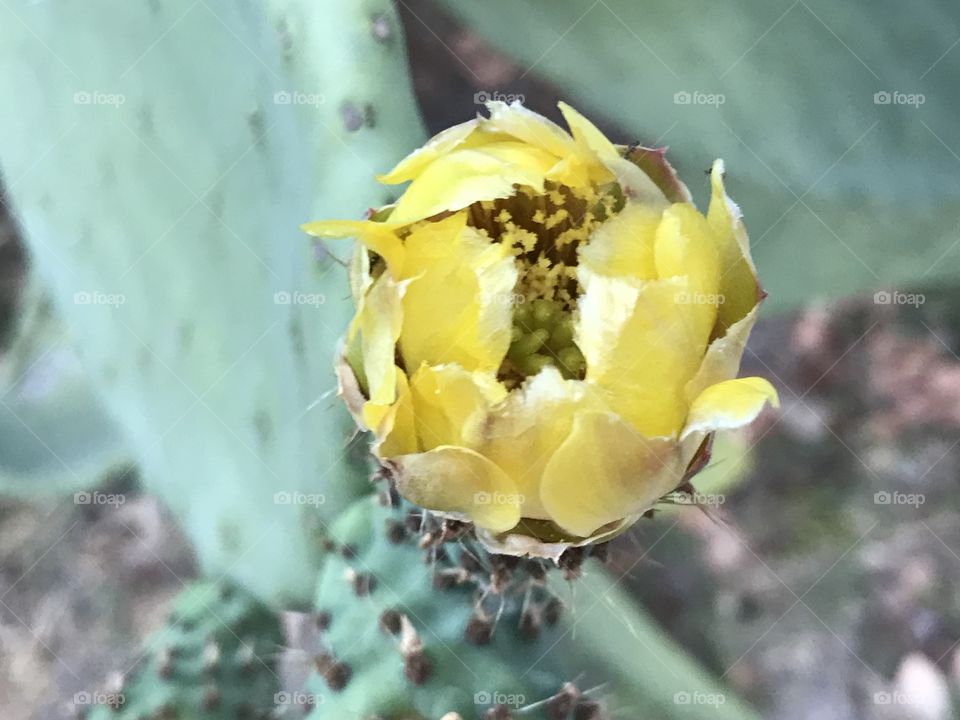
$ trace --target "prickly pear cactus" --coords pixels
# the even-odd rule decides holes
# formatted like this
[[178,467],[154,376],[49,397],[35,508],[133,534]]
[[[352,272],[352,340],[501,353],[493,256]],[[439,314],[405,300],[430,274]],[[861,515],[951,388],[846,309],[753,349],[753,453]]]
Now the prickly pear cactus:
[[[306,687],[317,703],[310,718],[375,717],[385,720],[494,719],[515,717],[577,720],[625,717],[663,717],[675,714],[677,693],[724,694],[627,604],[597,564],[578,555],[568,557],[559,570],[541,561],[488,555],[472,537],[466,525],[436,519],[406,505],[389,493],[359,502],[330,528],[330,557],[321,574],[316,604],[320,623],[313,656],[314,671]],[[743,719],[752,714],[729,696],[722,704],[684,707],[684,718]]]
[[422,142],[426,133],[412,102],[413,93],[405,57],[403,29],[396,10],[390,0],[326,0],[317,3],[300,0],[269,0],[269,14],[281,46],[283,67],[287,84],[280,96],[297,110],[302,130],[314,151],[312,159],[318,207],[337,208],[346,217],[359,216],[370,207],[392,202],[395,189],[376,182],[373,177]]
[[155,718],[159,720],[253,720],[270,717],[279,686],[276,658],[282,643],[281,627],[277,615],[240,587],[201,581],[187,587],[177,599],[167,622],[147,643],[138,666],[125,678],[114,678],[97,694],[80,693],[74,700],[77,711],[91,720]]
[[[355,431],[333,395],[332,351],[352,312],[345,273],[326,252],[309,255],[297,226],[311,217],[359,216],[366,205],[389,201],[369,178],[420,143],[420,130],[403,64],[403,43],[395,12],[384,0],[273,0],[270,4],[148,0],[113,3],[106,0],[11,1],[0,4],[0,95],[16,99],[17,113],[0,113],[0,162],[35,264],[83,353],[83,363],[141,466],[145,485],[165,500],[194,544],[206,573],[231,579],[230,593],[202,583],[181,600],[170,625],[148,644],[147,660],[115,692],[123,697],[118,717],[205,720],[262,716],[273,711],[278,682],[273,661],[283,649],[277,620],[257,599],[316,607],[317,633],[307,688],[317,700],[310,717],[404,719],[664,717],[676,714],[676,693],[721,692],[641,615],[594,562],[563,568],[575,583],[537,563],[488,556],[463,526],[444,524],[394,504],[356,498],[368,492],[363,443],[348,444]],[[687,718],[751,718],[731,697],[723,705],[688,705]],[[98,706],[95,720],[118,715]]]
[[[330,516],[366,489],[365,467],[349,449],[354,427],[333,396],[332,348],[352,312],[345,271],[329,257],[314,258],[297,227],[312,216],[343,213],[348,191],[359,215],[373,166],[388,166],[421,138],[409,88],[383,88],[384,108],[369,92],[359,98],[366,124],[356,129],[344,98],[363,83],[363,77],[325,69],[319,88],[297,88],[302,66],[327,66],[337,58],[365,53],[357,37],[381,49],[377,61],[405,67],[395,16],[385,3],[361,15],[351,3],[285,2],[286,33],[259,3],[198,4],[186,0],[116,3],[100,0],[63,0],[52,4],[17,0],[0,7],[0,94],[17,99],[18,111],[0,117],[0,161],[34,262],[82,352],[84,365],[129,439],[147,486],[167,502],[190,537],[207,573],[229,573],[262,596],[283,603],[308,603],[316,580],[318,516]],[[323,102],[307,107],[295,93],[314,92]],[[341,134],[371,147],[361,157]],[[356,31],[338,40],[331,28],[355,26]],[[393,28],[389,46],[381,43],[384,27]]]

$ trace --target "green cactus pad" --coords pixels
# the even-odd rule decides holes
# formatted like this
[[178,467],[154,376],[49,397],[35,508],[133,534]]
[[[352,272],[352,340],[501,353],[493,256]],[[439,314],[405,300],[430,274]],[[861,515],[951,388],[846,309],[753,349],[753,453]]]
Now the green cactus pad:
[[[147,718],[161,720],[257,720],[270,717],[279,686],[276,658],[283,642],[278,617],[243,589],[226,584],[198,582],[187,587],[177,599],[167,622],[144,646],[138,666],[122,682],[109,685],[97,693],[75,699],[77,713],[92,720],[138,720]],[[82,704],[85,698],[98,703],[94,706]]]

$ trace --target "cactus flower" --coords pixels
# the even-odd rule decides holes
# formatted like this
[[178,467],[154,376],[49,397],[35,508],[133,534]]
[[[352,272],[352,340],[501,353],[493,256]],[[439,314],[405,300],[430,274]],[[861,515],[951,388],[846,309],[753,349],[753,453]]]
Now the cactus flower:
[[441,132],[378,179],[385,184],[409,183],[394,204],[371,212],[367,220],[310,222],[303,229],[317,237],[357,239],[349,276],[357,312],[344,338],[338,363],[339,390],[359,425],[373,433],[375,455],[393,472],[399,492],[411,502],[439,513],[472,521],[490,547],[502,552],[556,557],[566,547],[606,539],[627,527],[706,463],[713,432],[745,426],[778,397],[769,382],[759,377],[737,378],[741,356],[762,298],[739,209],[725,194],[723,162],[716,160],[709,175],[712,192],[708,213],[700,214],[661,150],[613,145],[592,123],[566,104],[559,105],[570,132],[518,104],[490,103],[489,114]]

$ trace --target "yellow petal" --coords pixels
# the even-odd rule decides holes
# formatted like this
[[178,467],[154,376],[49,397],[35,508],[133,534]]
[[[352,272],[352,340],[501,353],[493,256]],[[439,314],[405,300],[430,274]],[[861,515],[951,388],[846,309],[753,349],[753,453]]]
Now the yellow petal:
[[429,165],[438,158],[463,145],[468,138],[476,131],[480,123],[479,119],[474,119],[444,130],[433,137],[422,147],[417,149],[402,160],[389,172],[383,175],[377,176],[377,180],[384,184],[398,184],[415,178]]
[[416,425],[421,447],[426,450],[443,445],[456,445],[475,449],[480,442],[483,428],[488,419],[491,407],[505,398],[507,393],[506,388],[498,381],[493,373],[468,372],[458,365],[431,366],[423,364],[411,378],[411,385]]
[[749,243],[739,207],[727,196],[724,187],[724,165],[722,160],[716,160],[711,171],[711,197],[707,218],[717,240],[720,262],[720,292],[724,297],[724,302],[719,309],[718,320],[721,332],[741,319],[762,299],[749,249]]
[[377,404],[390,406],[396,399],[396,387],[395,346],[400,336],[403,314],[402,308],[403,284],[396,282],[389,272],[384,272],[373,284],[363,299],[363,303],[358,310],[356,326],[360,333],[364,375],[367,383],[368,399]]
[[582,412],[577,414],[570,433],[551,458],[544,471],[541,489],[541,501],[551,518],[562,528],[581,537],[589,536],[605,524],[646,511],[660,498],[681,484],[684,471],[677,445],[669,440],[644,438],[614,413]]
[[556,367],[547,367],[531,379],[521,388],[510,393],[505,402],[497,408],[486,431],[488,440],[481,451],[505,471],[525,498],[523,517],[547,519],[548,515],[540,504],[540,482],[545,466],[569,432],[574,414],[581,409],[602,407],[599,396],[583,382],[563,379]]
[[393,222],[385,223],[370,221],[331,220],[313,222],[302,225],[301,229],[313,236],[330,239],[347,238],[354,238],[370,250],[383,257],[395,277],[401,277],[403,261],[403,243],[394,231],[400,224]]
[[372,278],[370,274],[370,257],[367,249],[361,244],[355,244],[351,256],[348,272],[349,285],[355,306],[359,307],[364,296],[372,283]]
[[398,457],[393,460],[399,470],[397,484],[400,494],[414,504],[437,511],[463,513],[480,527],[495,532],[504,532],[515,526],[521,517],[522,498],[507,474],[494,463],[475,451],[459,447],[441,446],[426,452]]
[[704,390],[711,385],[736,378],[739,373],[740,364],[750,332],[757,319],[758,308],[756,307],[743,318],[728,328],[725,335],[714,340],[709,346],[700,367],[685,389],[687,399],[690,403]]
[[373,447],[374,453],[381,458],[389,458],[419,451],[417,439],[412,397],[406,375],[397,367],[397,400],[383,415],[382,419],[376,429],[377,440]]
[[390,411],[392,405],[377,403],[368,401],[363,405],[361,418],[363,427],[373,431],[378,429],[386,416]]
[[695,331],[698,336],[709,337],[717,316],[718,306],[724,301],[718,292],[719,274],[718,256],[711,230],[705,218],[691,204],[679,203],[664,210],[661,223],[656,233],[655,260],[658,274],[661,279],[685,275],[688,279],[688,288],[685,294],[678,297],[678,302],[691,305],[690,314],[697,324]]
[[620,278],[610,278],[579,271],[578,275],[586,290],[580,298],[575,340],[587,361],[587,382],[603,390],[609,405],[643,435],[649,437],[673,437],[682,429],[688,407],[683,388],[696,372],[705,351],[708,338],[698,320],[699,308],[677,301],[689,290],[686,277],[644,282]]
[[543,153],[535,148],[527,148],[527,152],[523,152],[519,143],[492,143],[473,149],[458,149],[438,158],[425,167],[405,191],[390,216],[390,222],[407,224],[445,212],[460,210],[478,201],[509,197],[514,193],[513,184],[529,185],[542,193],[545,171]]
[[[334,365],[337,381],[337,391],[351,415],[360,427],[365,430],[371,429],[363,422],[363,408],[367,400],[365,396],[366,390],[365,384],[366,382],[355,369],[359,367],[362,372],[362,359],[358,351],[355,359],[351,361],[346,343],[342,341]],[[357,344],[359,346],[359,336],[356,336]]]
[[775,389],[767,380],[757,377],[748,377],[721,382],[706,388],[693,402],[682,436],[686,437],[693,433],[736,428],[749,424],[759,415],[765,405],[769,403],[774,407],[779,407],[779,400]]
[[620,155],[616,147],[594,124],[573,108],[566,103],[561,101],[558,106],[578,145],[596,157],[598,161],[605,164],[616,160]]
[[621,212],[595,229],[586,244],[579,248],[580,263],[592,272],[613,277],[631,277],[641,280],[657,279],[657,270],[654,255],[656,232],[661,220],[662,213],[657,209],[630,203]]
[[594,172],[594,179],[598,182],[604,182],[615,177],[627,199],[655,207],[664,207],[668,204],[665,195],[651,178],[636,165],[623,157],[617,147],[592,123],[582,115],[564,102],[560,102],[559,107],[580,149],[580,157],[593,159],[603,168],[603,172]]
[[487,107],[490,112],[490,117],[487,123],[491,129],[511,135],[525,143],[543,149],[559,159],[572,154],[576,151],[576,143],[563,129],[545,117],[524,107],[518,103],[508,104],[498,101],[487,102]]
[[498,370],[509,346],[512,328],[511,305],[504,300],[512,293],[517,277],[515,262],[508,248],[492,243],[474,229],[466,226],[466,213],[460,212],[441,221],[418,226],[407,239],[405,269],[411,277],[403,299],[405,321],[399,341],[407,368],[418,368],[424,363],[435,365],[457,363],[468,370]]

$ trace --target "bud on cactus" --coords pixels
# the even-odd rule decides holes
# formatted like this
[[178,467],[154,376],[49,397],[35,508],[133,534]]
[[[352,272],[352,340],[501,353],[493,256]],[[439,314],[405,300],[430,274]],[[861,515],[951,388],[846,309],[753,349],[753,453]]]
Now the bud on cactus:
[[303,227],[318,237],[354,237],[359,241],[349,273],[357,311],[345,338],[338,364],[341,394],[359,424],[375,434],[374,452],[393,472],[399,492],[410,501],[433,511],[473,522],[489,548],[499,552],[557,557],[568,547],[604,540],[626,528],[704,464],[713,432],[748,425],[767,403],[777,404],[775,389],[763,378],[736,378],[743,349],[762,299],[739,210],[724,193],[722,160],[711,171],[712,198],[706,217],[699,212],[660,150],[617,146],[570,106],[559,105],[571,132],[516,104],[491,103],[489,114],[440,133],[379,179],[386,184],[410,183],[395,204],[372,212],[365,221],[321,221]]

